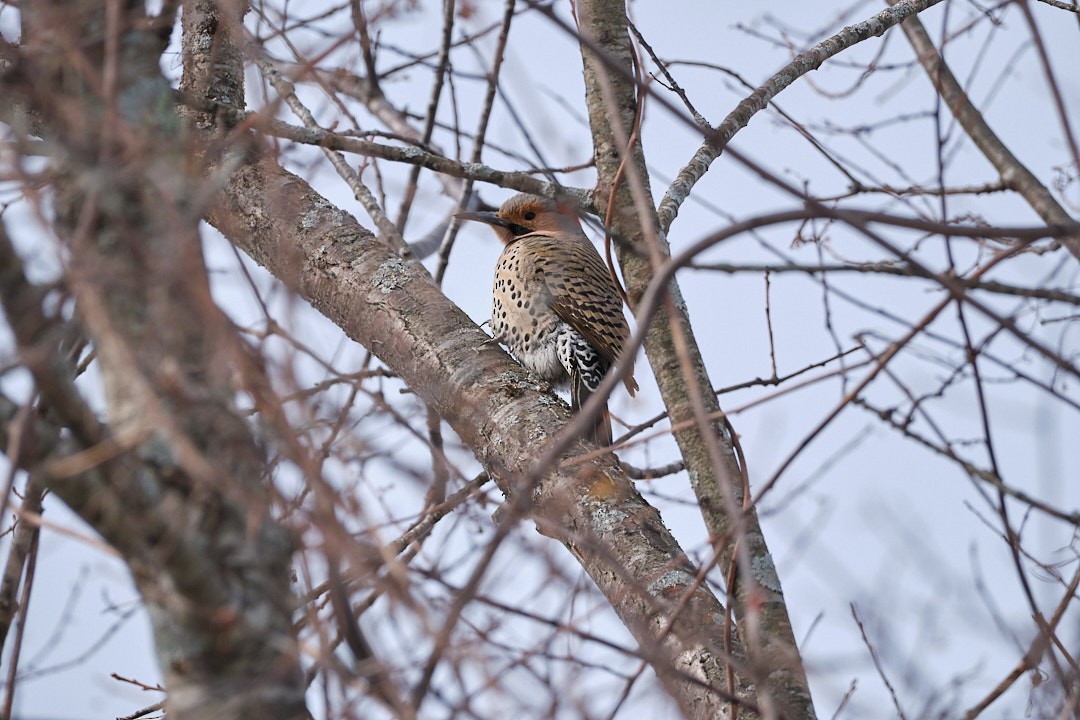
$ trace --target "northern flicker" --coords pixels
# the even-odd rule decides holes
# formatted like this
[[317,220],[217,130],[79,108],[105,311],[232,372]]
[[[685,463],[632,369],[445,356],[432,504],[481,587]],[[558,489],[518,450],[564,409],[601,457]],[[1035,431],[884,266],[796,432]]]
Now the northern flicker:
[[[506,201],[497,212],[458,213],[459,218],[489,223],[504,246],[495,271],[491,325],[493,335],[524,366],[542,378],[557,385],[569,384],[573,411],[578,412],[620,354],[629,335],[620,294],[603,260],[582,230],[579,219],[571,209],[539,196],[519,194]],[[593,438],[601,447],[612,444],[610,419],[606,406],[593,431]],[[639,388],[632,375],[632,359],[627,359],[631,369],[623,383],[631,396]]]

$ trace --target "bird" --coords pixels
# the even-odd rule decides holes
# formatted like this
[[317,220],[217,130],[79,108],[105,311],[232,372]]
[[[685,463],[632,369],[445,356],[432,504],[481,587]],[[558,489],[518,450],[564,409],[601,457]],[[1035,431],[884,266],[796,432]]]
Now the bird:
[[[495,269],[491,324],[493,337],[508,348],[512,356],[531,372],[556,386],[569,386],[572,410],[577,413],[621,354],[629,336],[621,294],[606,265],[582,229],[579,218],[570,206],[538,196],[521,193],[506,200],[496,212],[458,212],[457,218],[488,223],[504,246]],[[592,438],[601,448],[612,444],[611,420],[606,405],[592,430]],[[623,359],[629,366],[623,383],[631,397],[639,388],[633,376],[633,357]]]

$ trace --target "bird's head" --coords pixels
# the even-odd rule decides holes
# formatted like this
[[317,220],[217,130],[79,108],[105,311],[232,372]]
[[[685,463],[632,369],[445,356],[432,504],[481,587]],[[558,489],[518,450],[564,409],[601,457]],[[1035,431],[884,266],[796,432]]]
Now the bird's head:
[[580,221],[571,207],[539,196],[527,194],[518,194],[505,201],[497,212],[463,212],[456,215],[459,219],[479,221],[490,225],[504,245],[508,245],[521,236],[531,234],[555,236],[565,233],[569,233],[577,235],[582,233]]

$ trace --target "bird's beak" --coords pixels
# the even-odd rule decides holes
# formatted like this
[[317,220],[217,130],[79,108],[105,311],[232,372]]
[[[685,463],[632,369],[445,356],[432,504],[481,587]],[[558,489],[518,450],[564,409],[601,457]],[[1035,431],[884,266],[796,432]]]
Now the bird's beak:
[[463,212],[455,214],[455,217],[462,220],[470,220],[482,222],[491,225],[501,227],[508,227],[510,223],[504,219],[500,217],[494,212]]

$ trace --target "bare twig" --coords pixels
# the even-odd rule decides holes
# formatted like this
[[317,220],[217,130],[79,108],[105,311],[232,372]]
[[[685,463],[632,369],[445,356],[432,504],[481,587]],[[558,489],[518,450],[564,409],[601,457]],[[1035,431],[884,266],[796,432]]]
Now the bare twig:
[[853,617],[860,631],[861,636],[869,652],[880,677],[887,689],[892,700],[895,709],[900,720],[906,720],[906,716],[900,704],[894,688],[887,676],[876,649],[867,636],[865,627],[857,611],[854,602],[849,605]]
[[874,36],[879,36],[889,28],[940,2],[940,0],[904,0],[865,21],[848,27],[798,55],[782,69],[773,75],[752,94],[743,100],[708,137],[666,192],[658,210],[660,225],[665,232],[669,229],[683,203],[689,197],[691,189],[725,148],[735,134],[748,124],[751,118],[767,106],[774,97],[800,77],[822,65],[827,59],[856,44]]
[[[1038,179],[1005,145],[989,126],[948,67],[918,18],[911,17],[901,26],[931,81],[953,114],[975,144],[1000,174],[1003,181],[1021,195],[1047,224],[1063,224],[1073,222],[1072,218]],[[1076,258],[1080,260],[1080,231],[1061,236],[1060,241]],[[886,0],[896,7],[900,6],[897,0]]]

